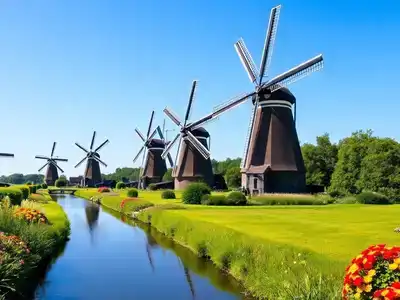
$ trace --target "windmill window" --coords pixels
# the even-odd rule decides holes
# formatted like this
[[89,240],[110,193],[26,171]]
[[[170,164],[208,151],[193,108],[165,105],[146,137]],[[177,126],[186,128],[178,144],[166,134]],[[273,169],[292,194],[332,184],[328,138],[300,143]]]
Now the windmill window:
[[254,189],[257,189],[258,187],[258,182],[257,178],[254,178],[253,181],[253,185]]

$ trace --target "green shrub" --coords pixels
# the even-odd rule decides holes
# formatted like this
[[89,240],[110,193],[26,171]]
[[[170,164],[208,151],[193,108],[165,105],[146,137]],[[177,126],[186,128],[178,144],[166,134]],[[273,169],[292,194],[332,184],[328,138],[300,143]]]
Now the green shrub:
[[347,196],[342,198],[336,199],[335,203],[340,204],[355,204],[357,203],[357,199],[353,196]]
[[28,199],[30,192],[30,188],[27,186],[19,186],[17,187],[21,190],[23,199]]
[[32,194],[36,193],[37,189],[37,186],[35,185],[30,185],[29,187],[30,189],[30,191]]
[[201,204],[206,205],[217,205],[215,206],[224,205],[230,205],[227,203],[227,199],[225,195],[216,195],[206,194],[204,195],[203,195],[201,200]]
[[6,187],[0,187],[0,198],[3,198],[4,196],[8,196],[12,205],[20,205],[23,199],[23,195],[22,191],[18,188]]
[[129,189],[127,192],[127,196],[130,197],[136,197],[134,198],[138,197],[138,190],[134,188],[133,189]]
[[357,202],[364,204],[392,204],[392,203],[388,197],[382,194],[373,192],[362,192],[356,196]]
[[328,193],[330,197],[335,198],[340,198],[345,196],[342,192],[335,190],[330,190]]
[[55,186],[58,187],[65,187],[67,184],[66,180],[60,178],[55,181]]
[[118,189],[122,189],[126,188],[126,184],[123,182],[119,182],[116,184],[116,188]]
[[233,205],[242,206],[247,204],[247,199],[245,195],[241,192],[237,191],[232,191],[234,192],[229,193],[227,197],[226,197],[228,204],[229,205]]
[[34,184],[30,181],[28,181],[24,184],[27,185],[31,185]]
[[323,205],[327,204],[327,201],[325,201],[316,197],[312,196],[301,196],[279,195],[275,196],[271,195],[273,196],[262,196],[252,197],[251,199],[251,203],[255,205]]
[[153,191],[157,190],[157,186],[153,183],[152,183],[148,185],[148,189],[152,191]]
[[183,203],[190,204],[200,204],[204,195],[209,194],[211,194],[211,190],[207,184],[200,182],[196,182],[188,185],[182,194],[182,199]]
[[166,190],[162,192],[161,198],[164,199],[176,199],[176,196],[174,191],[170,190]]
[[49,186],[45,183],[44,182],[41,186],[42,189],[47,189],[48,187]]

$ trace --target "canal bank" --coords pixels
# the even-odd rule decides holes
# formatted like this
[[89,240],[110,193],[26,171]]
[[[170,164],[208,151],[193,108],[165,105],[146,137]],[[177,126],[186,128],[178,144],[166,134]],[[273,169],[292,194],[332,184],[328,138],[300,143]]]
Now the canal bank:
[[210,262],[198,258],[191,252],[163,236],[149,226],[138,227],[133,221],[115,213],[111,214],[105,209],[87,201],[70,195],[55,198],[69,216],[71,227],[71,237],[63,253],[52,266],[48,272],[43,283],[38,289],[36,294],[38,299],[123,299],[127,298],[142,299],[243,299],[240,288],[236,281],[222,273]]

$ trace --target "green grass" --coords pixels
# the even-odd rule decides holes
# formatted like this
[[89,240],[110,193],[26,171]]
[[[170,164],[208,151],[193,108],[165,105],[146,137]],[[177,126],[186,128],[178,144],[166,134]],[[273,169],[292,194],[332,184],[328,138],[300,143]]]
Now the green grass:
[[[339,298],[340,287],[345,268],[352,258],[365,248],[372,244],[385,243],[391,245],[400,245],[400,235],[392,230],[399,226],[400,205],[382,206],[354,204],[264,206],[259,202],[257,206],[237,207],[226,207],[195,205],[185,205],[181,203],[181,192],[176,192],[177,200],[161,200],[161,191],[139,191],[139,199],[154,204],[154,207],[139,214],[139,219],[145,222],[150,222],[156,229],[203,256],[208,256],[220,267],[227,270],[244,284],[245,288],[258,297],[267,297],[275,299],[293,299],[296,295],[303,299],[326,299]],[[113,196],[112,200],[104,197],[105,202],[113,201],[114,205],[126,197],[125,190],[120,190],[120,196]],[[95,189],[80,191],[76,194],[94,195],[98,194]],[[274,195],[274,197],[285,197],[285,195]],[[326,196],[318,196],[319,200]]]

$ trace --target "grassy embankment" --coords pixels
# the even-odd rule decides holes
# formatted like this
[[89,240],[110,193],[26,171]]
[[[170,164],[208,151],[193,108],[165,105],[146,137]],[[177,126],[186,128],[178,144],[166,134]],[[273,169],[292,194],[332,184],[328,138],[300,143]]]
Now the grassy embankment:
[[[43,191],[29,195],[27,200],[25,200],[20,204],[24,207],[36,209],[43,212],[51,225],[39,224],[30,224],[23,220],[15,217],[14,214],[15,207],[8,207],[3,204],[0,209],[0,231],[4,232],[6,236],[2,238],[1,244],[7,249],[7,253],[0,253],[3,260],[0,270],[0,277],[1,281],[0,290],[0,299],[20,299],[17,297],[31,297],[40,277],[41,273],[45,270],[48,264],[56,257],[68,238],[70,230],[68,218],[62,208],[56,202],[52,200],[51,196]],[[7,236],[16,236],[16,239],[22,240],[26,246],[21,245],[11,241]],[[10,188],[0,188],[0,193],[4,194],[8,193],[9,189],[19,189],[18,185]],[[23,247],[30,249],[25,251]]]
[[[354,256],[369,245],[378,243],[399,244],[400,236],[392,230],[399,226],[397,217],[400,212],[400,205],[380,206],[354,204],[311,206],[259,206],[237,207],[216,207],[197,205],[185,205],[181,203],[179,191],[176,200],[162,200],[160,192],[140,191],[138,201],[151,203],[155,206],[140,213],[138,218],[145,222],[151,221],[152,226],[200,255],[211,258],[215,264],[228,271],[243,283],[244,287],[254,295],[260,297],[291,299],[298,295],[302,299],[323,299],[340,298],[339,294],[344,268]],[[108,203],[108,207],[118,207],[121,200],[125,199],[125,191],[116,196],[103,196],[104,202]],[[99,195],[95,189],[79,190],[77,196],[88,198]]]

